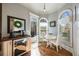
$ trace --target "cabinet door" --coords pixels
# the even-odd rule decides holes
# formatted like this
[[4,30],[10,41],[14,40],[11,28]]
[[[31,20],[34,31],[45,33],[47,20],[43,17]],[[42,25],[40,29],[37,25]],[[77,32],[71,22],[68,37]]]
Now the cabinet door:
[[6,41],[2,43],[3,55],[3,56],[7,56],[8,55],[7,52],[7,41]]
[[2,46],[3,44],[3,55],[6,56],[12,56],[12,40],[7,41],[3,42]]
[[8,45],[7,49],[8,47],[8,56],[12,56],[12,40],[11,40],[7,42],[7,47]]

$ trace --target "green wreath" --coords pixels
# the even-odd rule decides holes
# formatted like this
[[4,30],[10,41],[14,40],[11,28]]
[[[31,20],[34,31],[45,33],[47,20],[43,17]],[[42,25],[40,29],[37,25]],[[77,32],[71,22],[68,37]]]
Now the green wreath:
[[22,27],[22,25],[21,21],[15,21],[14,24],[15,27],[20,28]]

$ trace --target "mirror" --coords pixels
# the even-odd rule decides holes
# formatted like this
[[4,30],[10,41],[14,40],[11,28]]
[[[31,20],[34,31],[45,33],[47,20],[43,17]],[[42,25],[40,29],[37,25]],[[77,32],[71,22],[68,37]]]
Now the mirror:
[[7,28],[8,26],[7,30],[9,31],[7,31],[8,33],[16,31],[15,32],[23,31],[21,30],[25,31],[26,27],[26,25],[25,27],[26,23],[25,19],[17,18],[18,17],[7,16],[8,21],[7,26],[8,24]]
[[64,44],[68,45],[66,46],[71,46],[72,48],[72,11],[70,9],[66,9],[68,10],[65,10],[60,14],[58,22],[59,23],[58,27],[59,25],[59,36],[62,42],[66,42]]

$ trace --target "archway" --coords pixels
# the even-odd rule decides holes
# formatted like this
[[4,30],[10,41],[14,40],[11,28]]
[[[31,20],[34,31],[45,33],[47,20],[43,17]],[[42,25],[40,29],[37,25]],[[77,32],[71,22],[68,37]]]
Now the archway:
[[45,39],[46,41],[45,36],[48,35],[48,20],[45,18],[40,18],[39,23],[39,41],[45,41]]

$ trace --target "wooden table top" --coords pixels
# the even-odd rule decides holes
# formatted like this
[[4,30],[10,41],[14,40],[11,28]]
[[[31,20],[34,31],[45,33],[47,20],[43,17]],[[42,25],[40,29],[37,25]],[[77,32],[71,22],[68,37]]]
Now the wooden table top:
[[1,42],[7,41],[10,40],[17,40],[18,39],[30,37],[30,35],[26,35],[22,36],[23,35],[17,35],[16,37],[12,37],[6,36],[8,37],[3,37],[0,41]]

